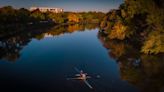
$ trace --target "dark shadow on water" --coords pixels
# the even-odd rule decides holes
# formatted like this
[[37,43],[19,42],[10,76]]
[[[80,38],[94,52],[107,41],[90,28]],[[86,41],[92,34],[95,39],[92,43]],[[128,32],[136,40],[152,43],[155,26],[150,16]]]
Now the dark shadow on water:
[[101,33],[100,34],[99,32],[98,37],[103,45],[108,51],[109,57],[115,59],[119,66],[121,79],[127,81],[131,84],[135,86],[143,92],[161,92],[164,88],[164,71],[163,73],[164,67],[164,59],[163,54],[155,55],[147,55],[140,53],[140,50],[132,43],[126,42],[128,41],[123,41],[111,40],[109,39]]

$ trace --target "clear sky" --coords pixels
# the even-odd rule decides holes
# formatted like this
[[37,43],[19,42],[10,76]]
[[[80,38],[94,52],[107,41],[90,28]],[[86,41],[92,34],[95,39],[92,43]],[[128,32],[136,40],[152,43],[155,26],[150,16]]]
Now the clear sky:
[[15,8],[22,8],[20,7],[28,8],[32,6],[36,6],[49,7],[57,7],[62,8],[66,11],[100,11],[107,12],[111,9],[115,8],[119,8],[117,7],[124,1],[122,0],[0,0],[0,7],[8,5],[13,6]]

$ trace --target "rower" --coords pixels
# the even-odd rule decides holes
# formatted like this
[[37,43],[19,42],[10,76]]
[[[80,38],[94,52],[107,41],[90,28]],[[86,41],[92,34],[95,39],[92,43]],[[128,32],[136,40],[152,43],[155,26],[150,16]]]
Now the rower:
[[80,76],[84,79],[86,79],[86,77],[87,77],[85,73],[83,73],[82,69],[80,72]]

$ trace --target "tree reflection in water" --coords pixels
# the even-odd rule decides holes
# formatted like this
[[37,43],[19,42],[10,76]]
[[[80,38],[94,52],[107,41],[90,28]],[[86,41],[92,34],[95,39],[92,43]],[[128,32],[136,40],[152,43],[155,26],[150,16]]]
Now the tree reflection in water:
[[102,33],[99,33],[98,36],[104,47],[107,48],[109,54],[109,58],[110,57],[114,58],[117,62],[119,66],[120,70],[120,75],[123,81],[124,80],[125,80],[139,88],[142,92],[159,92],[163,90],[164,88],[164,71],[163,73],[164,67],[164,59],[163,54],[157,55],[149,55],[141,54],[139,49],[135,48],[137,47],[131,43],[121,41],[111,40],[107,39]]
[[60,25],[52,27],[53,26],[46,26],[42,25],[33,27],[15,27],[13,28],[9,27],[4,29],[0,29],[0,34],[1,32],[0,39],[0,59],[2,60],[6,60],[12,62],[17,62],[15,61],[21,57],[20,52],[31,40],[33,38],[40,40],[47,36],[58,36],[67,33],[72,33],[76,31],[84,31],[86,29],[93,29],[97,28],[98,24],[74,24],[70,25]]

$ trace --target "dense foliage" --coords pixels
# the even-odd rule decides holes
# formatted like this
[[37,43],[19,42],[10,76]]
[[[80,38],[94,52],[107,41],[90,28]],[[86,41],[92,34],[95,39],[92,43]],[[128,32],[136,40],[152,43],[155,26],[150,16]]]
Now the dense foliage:
[[160,0],[125,0],[125,2],[124,3],[120,5],[119,9],[116,10],[112,10],[108,13],[106,15],[101,23],[101,29],[107,34],[108,38],[112,39],[123,40],[133,40],[133,42],[138,42],[138,41],[142,44],[141,48],[140,46],[141,52],[148,54],[153,54],[164,53],[164,1]]
[[20,23],[20,24],[25,23],[25,24],[30,23],[47,22],[45,21],[49,22],[53,22],[58,24],[63,23],[67,23],[71,22],[75,23],[86,22],[94,22],[99,23],[102,19],[105,14],[100,12],[80,12],[76,13],[72,12],[54,13],[48,11],[46,12],[42,12],[38,9],[34,10],[35,11],[30,11],[26,9],[23,8],[19,9],[14,9],[14,8],[10,6],[6,6],[1,8],[0,9],[0,24],[6,25]]

